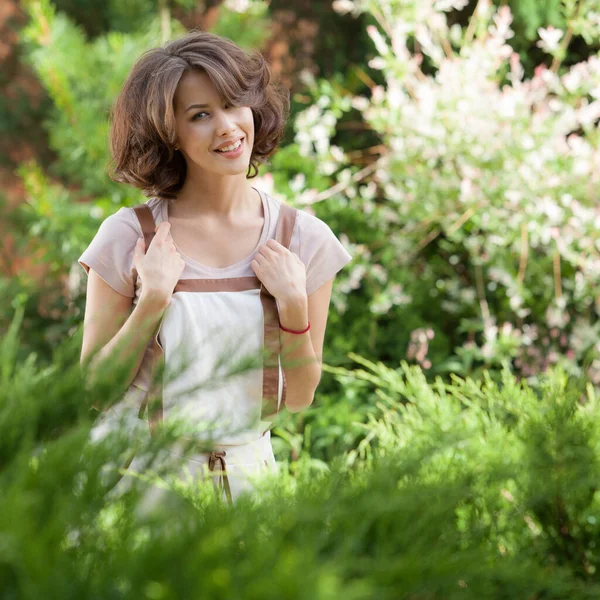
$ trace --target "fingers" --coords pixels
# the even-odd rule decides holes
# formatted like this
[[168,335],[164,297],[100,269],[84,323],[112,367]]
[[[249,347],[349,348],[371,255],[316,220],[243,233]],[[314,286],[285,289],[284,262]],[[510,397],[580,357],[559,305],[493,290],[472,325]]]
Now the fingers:
[[170,236],[170,223],[167,221],[163,221],[156,227],[155,232],[156,232],[155,237],[158,241],[163,242],[167,240]]
[[155,234],[150,244],[150,248],[148,250],[153,247],[161,247],[172,252],[172,251],[176,250],[170,231],[171,226],[169,222],[165,221],[158,225],[155,229]]
[[259,254],[265,257],[275,256],[277,254],[281,254],[281,249],[285,250],[282,246],[273,240],[268,240],[265,244],[261,246],[257,252],[257,256]]
[[134,257],[140,255],[144,255],[145,253],[145,243],[144,238],[138,238],[134,248]]
[[255,258],[259,263],[265,261],[265,259],[273,259],[278,255],[282,257],[289,253],[292,257],[297,258],[294,254],[274,239],[269,239],[266,243],[259,248],[255,255]]
[[285,250],[285,247],[283,246],[278,242],[274,239],[270,239],[266,242],[265,246],[272,250],[282,252],[280,251]]

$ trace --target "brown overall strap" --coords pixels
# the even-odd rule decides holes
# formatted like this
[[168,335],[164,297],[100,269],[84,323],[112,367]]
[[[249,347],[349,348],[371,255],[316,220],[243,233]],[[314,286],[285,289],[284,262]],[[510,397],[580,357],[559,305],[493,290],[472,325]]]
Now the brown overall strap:
[[281,203],[275,239],[286,248],[289,249],[295,224],[297,213],[297,209],[283,203]]
[[[152,376],[151,386],[143,400],[138,413],[139,418],[143,419],[145,410],[148,407],[148,422],[151,434],[153,434],[157,425],[163,419],[162,385],[162,371],[164,368],[164,352],[158,340],[160,328],[162,321],[162,317],[153,335],[152,350],[151,348],[152,366],[151,370]],[[133,207],[141,226],[145,243],[145,250],[147,251],[151,242],[155,235],[156,224],[150,208],[145,204],[141,204]],[[150,400],[152,398],[152,404],[148,406]]]
[[146,252],[155,234],[155,228],[156,226],[154,218],[150,209],[146,204],[141,204],[133,208],[137,216],[141,226],[144,237]]
[[[275,299],[262,284],[261,286],[260,296],[264,314],[264,336],[265,356],[263,364],[263,391],[262,420],[271,417],[278,413],[279,358],[281,353],[281,344],[278,307]],[[281,203],[275,239],[286,248],[289,249],[296,218],[297,210],[286,204]],[[285,376],[282,369],[283,376],[281,406],[285,406],[286,394],[286,385]]]

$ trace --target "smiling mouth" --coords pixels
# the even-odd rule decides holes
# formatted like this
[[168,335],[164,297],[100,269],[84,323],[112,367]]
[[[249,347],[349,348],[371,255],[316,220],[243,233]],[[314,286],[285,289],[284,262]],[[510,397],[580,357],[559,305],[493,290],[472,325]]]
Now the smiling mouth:
[[242,144],[244,138],[242,138],[224,148],[218,149],[214,151],[220,153],[225,153],[234,152],[239,149]]

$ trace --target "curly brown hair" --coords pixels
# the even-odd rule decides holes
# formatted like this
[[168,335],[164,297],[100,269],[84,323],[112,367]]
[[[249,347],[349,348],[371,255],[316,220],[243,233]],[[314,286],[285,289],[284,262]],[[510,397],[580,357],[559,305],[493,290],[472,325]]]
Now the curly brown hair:
[[176,90],[183,73],[197,69],[206,72],[220,96],[226,103],[236,106],[249,106],[252,110],[255,132],[247,179],[254,178],[258,173],[258,166],[273,154],[282,138],[289,109],[289,91],[272,81],[270,68],[260,52],[247,52],[228,39],[211,33],[194,30],[183,37],[158,48],[147,51],[138,59],[127,78],[111,111],[110,145],[112,157],[109,167],[109,176],[115,181],[129,184],[141,189],[146,196],[172,200],[184,184],[187,170],[185,159],[180,151],[175,149],[176,135],[174,100]]

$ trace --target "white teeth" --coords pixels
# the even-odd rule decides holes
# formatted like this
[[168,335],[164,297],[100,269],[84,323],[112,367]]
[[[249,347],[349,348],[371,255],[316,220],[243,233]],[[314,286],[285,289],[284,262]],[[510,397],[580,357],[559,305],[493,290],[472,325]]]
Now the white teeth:
[[216,150],[219,152],[228,152],[237,149],[241,144],[241,140],[238,140],[238,141],[230,146]]

